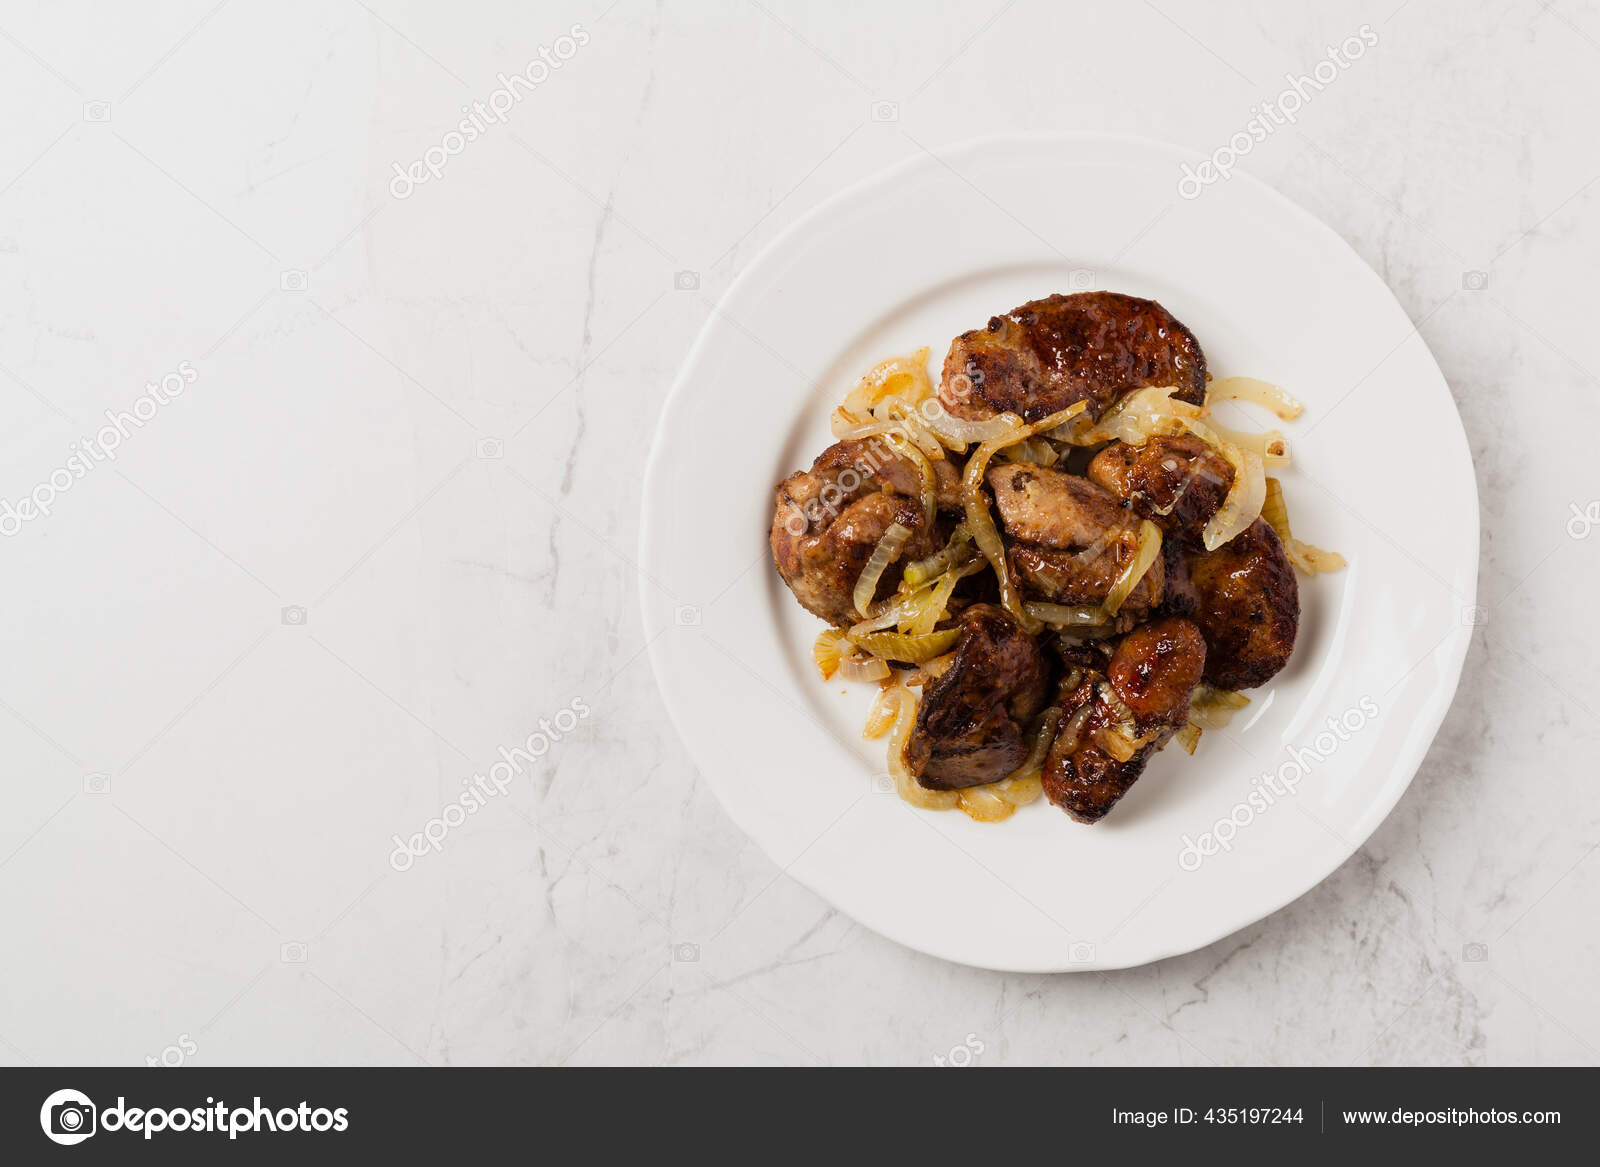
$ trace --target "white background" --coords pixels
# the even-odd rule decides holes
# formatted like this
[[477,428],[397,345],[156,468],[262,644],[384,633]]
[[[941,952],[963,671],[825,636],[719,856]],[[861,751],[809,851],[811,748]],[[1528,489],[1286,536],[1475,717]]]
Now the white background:
[[[979,1063],[1584,1063],[1600,1060],[1596,751],[1596,538],[1572,538],[1567,524],[1597,497],[1593,272],[1600,266],[1600,8],[1582,3],[1189,4],[711,4],[203,0],[156,5],[9,3],[0,8],[0,499],[26,496],[147,383],[189,361],[198,379],[0,547],[4,584],[0,732],[0,1061],[20,1063],[553,1063],[930,1062],[971,1041]],[[820,200],[893,162],[990,132],[1066,129],[1135,132],[1211,151],[1364,23],[1380,43],[1243,162],[1338,230],[1389,283],[1438,357],[1467,424],[1483,503],[1480,622],[1457,701],[1411,790],[1369,843],[1330,880],[1279,914],[1203,951],[1127,973],[1042,977],[982,973],[914,955],[857,927],[796,886],[741,838],[700,783],[660,709],[640,627],[634,553],[642,462],[667,385],[716,297],[766,239]],[[470,777],[577,697],[593,712],[509,789],[403,873],[390,867],[391,835],[418,831]],[[577,23],[589,43],[406,199],[393,198],[389,179]],[[1427,523],[1427,496],[1396,500]]]

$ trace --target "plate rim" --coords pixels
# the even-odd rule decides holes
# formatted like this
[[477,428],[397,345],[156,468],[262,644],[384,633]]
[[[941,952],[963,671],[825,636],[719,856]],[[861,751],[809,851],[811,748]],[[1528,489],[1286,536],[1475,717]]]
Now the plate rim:
[[[1219,931],[1197,944],[1182,940],[1133,959],[1089,964],[1036,963],[984,963],[948,952],[922,938],[910,939],[893,926],[863,921],[790,863],[785,867],[708,780],[664,675],[662,635],[668,624],[648,601],[649,566],[653,561],[659,531],[650,521],[652,487],[664,467],[668,415],[682,407],[693,375],[726,310],[770,258],[827,216],[926,165],[946,165],[959,156],[993,148],[1039,148],[1089,142],[1106,143],[1167,155],[1176,161],[1202,159],[1202,151],[1145,135],[1096,130],[1017,132],[971,137],[911,155],[846,185],[788,223],[744,262],[694,337],[662,402],[643,473],[640,500],[638,599],[656,691],[677,736],[724,813],[770,862],[836,911],[874,932],[910,950],[966,967],[1021,974],[1117,971],[1152,964],[1206,948],[1277,913],[1323,884],[1365,846],[1411,787],[1457,695],[1475,629],[1464,623],[1429,654],[1441,665],[1433,697],[1413,724],[1426,724],[1426,733],[1415,737],[1416,746],[1392,760],[1387,772],[1406,775],[1386,798],[1381,792],[1368,805],[1373,825],[1326,870],[1307,885],[1281,897],[1271,897],[1265,910],[1247,909],[1243,920],[1230,916],[1219,922]],[[1482,516],[1475,464],[1460,411],[1445,375],[1416,322],[1381,275],[1330,225],[1254,173],[1240,168],[1229,179],[1254,189],[1349,255],[1412,328],[1424,355],[1445,390],[1453,432],[1465,457],[1472,515],[1467,607],[1476,605],[1481,557]]]

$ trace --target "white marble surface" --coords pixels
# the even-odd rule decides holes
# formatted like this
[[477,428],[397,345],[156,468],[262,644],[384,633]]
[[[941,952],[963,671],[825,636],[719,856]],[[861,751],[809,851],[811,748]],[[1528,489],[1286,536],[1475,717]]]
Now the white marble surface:
[[[1600,364],[1586,342],[1600,250],[1600,11],[1592,2],[1267,4],[815,4],[169,0],[159,5],[8,3],[0,14],[0,496],[13,503],[66,464],[70,447],[186,361],[194,381],[0,545],[6,588],[0,703],[0,1063],[928,1063],[971,1040],[979,1063],[1589,1063],[1600,1060],[1600,1007],[1595,1002],[1600,635],[1586,605],[1600,580],[1600,538],[1571,538],[1567,521],[1600,495],[1591,446]],[[1288,909],[1206,950],[1123,974],[1000,976],[922,958],[860,929],[784,877],[723,818],[664,719],[643,649],[633,564],[642,460],[666,386],[718,294],[773,233],[835,190],[923,149],[1007,129],[1105,129],[1220,147],[1268,96],[1366,23],[1380,43],[1243,164],[1328,221],[1387,279],[1439,358],[1466,421],[1483,498],[1482,624],[1455,705],[1409,794],[1355,859]],[[590,714],[430,854],[396,872],[390,836],[420,830],[469,777],[578,698]],[[404,200],[389,180],[576,23],[588,42]]]

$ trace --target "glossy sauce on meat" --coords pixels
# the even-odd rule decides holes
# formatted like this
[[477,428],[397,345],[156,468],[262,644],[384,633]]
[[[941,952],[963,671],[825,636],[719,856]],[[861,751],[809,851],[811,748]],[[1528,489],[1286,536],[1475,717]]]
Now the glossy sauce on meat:
[[1027,724],[1043,709],[1047,698],[1048,665],[1037,643],[999,606],[977,603],[961,614],[955,659],[948,669],[926,686],[905,752],[908,768],[922,786],[932,789],[957,789],[1000,780],[1015,771],[1026,758],[1031,744]]
[[1136,512],[1160,525],[1166,534],[1193,546],[1201,546],[1204,527],[1222,505],[1235,476],[1231,464],[1213,449],[1193,436],[1159,436],[1135,446],[1116,441],[1097,454],[1086,469],[1088,478],[1131,506]]
[[[1081,476],[1025,462],[991,467],[987,476],[1006,535],[1012,539],[1006,560],[1023,594],[1031,598],[1069,605],[1092,605],[1104,601],[1120,574],[1138,556],[1139,534],[1137,519],[1110,491]],[[1166,570],[1163,559],[1156,559],[1128,596],[1120,613],[1126,620],[1139,617],[1162,602]]]
[[1103,541],[1108,533],[1129,526],[1130,514],[1113,494],[1083,476],[1025,462],[991,466],[986,476],[1007,534],[1020,541],[1058,549],[1084,548]]
[[[1110,537],[1103,545],[1079,551],[1061,551],[1018,542],[1009,548],[1006,562],[1025,596],[1064,605],[1093,605],[1103,603],[1123,570],[1135,559],[1138,549],[1137,531],[1126,527]],[[1125,616],[1141,615],[1162,603],[1166,576],[1164,560],[1158,556],[1127,596],[1119,612]]]
[[1003,316],[992,317],[985,328],[964,333],[953,342],[945,362],[939,393],[942,404],[956,417],[979,419],[1010,411],[1034,422],[1080,401],[1088,401],[1090,414],[1098,415],[1125,391],[1148,386],[1177,386],[1177,399],[1202,403],[1207,379],[1205,357],[1194,334],[1158,303],[1108,291],[1052,296],[1024,304]]
[[[884,573],[876,594],[880,598],[894,592],[906,563],[942,548],[952,524],[940,521],[929,531],[920,497],[920,475],[914,467],[868,442],[839,442],[818,457],[810,471],[797,472],[778,485],[769,542],[777,569],[803,608],[836,625],[847,626],[861,619],[853,604],[854,586],[879,541],[896,521],[912,532],[898,560]],[[958,498],[953,469],[941,460],[940,501]]]
[[1258,518],[1250,527],[1214,551],[1191,556],[1188,561],[1189,574],[1197,598],[1193,618],[1206,639],[1208,654],[1204,680],[1222,689],[1243,689],[1263,685],[1284,667],[1294,648],[1300,611],[1297,579],[1277,536],[1265,519]]
[[[1080,822],[1093,823],[1104,817],[1141,775],[1149,758],[1187,721],[1190,698],[1205,668],[1206,646],[1198,628],[1186,618],[1168,617],[1140,625],[1121,640],[1103,675],[1089,671],[1062,700],[1063,726],[1047,756],[1042,782],[1049,800]],[[1131,754],[1124,759],[1118,757],[1110,735],[1119,734]]]

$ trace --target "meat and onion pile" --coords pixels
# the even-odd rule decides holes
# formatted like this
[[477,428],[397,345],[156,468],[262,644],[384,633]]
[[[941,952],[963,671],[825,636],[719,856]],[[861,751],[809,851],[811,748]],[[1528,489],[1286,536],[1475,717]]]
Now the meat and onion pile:
[[1290,421],[1300,405],[1277,387],[1244,377],[1212,381],[1196,336],[1158,303],[1116,293],[1092,292],[1035,300],[954,339],[935,388],[926,349],[881,363],[862,379],[831,418],[836,443],[777,487],[771,546],[777,569],[801,605],[830,624],[813,649],[821,675],[880,684],[864,735],[889,738],[889,768],[901,797],[921,808],[963,810],[977,820],[998,821],[1043,794],[1081,823],[1101,820],[1136,781],[1151,756],[1175,736],[1193,754],[1203,729],[1218,727],[1285,666],[1293,650],[1300,613],[1297,574],[1341,569],[1344,559],[1293,538],[1278,481],[1266,473],[1290,460],[1283,434],[1232,431],[1214,420],[1210,406],[1225,399],[1248,401]]

